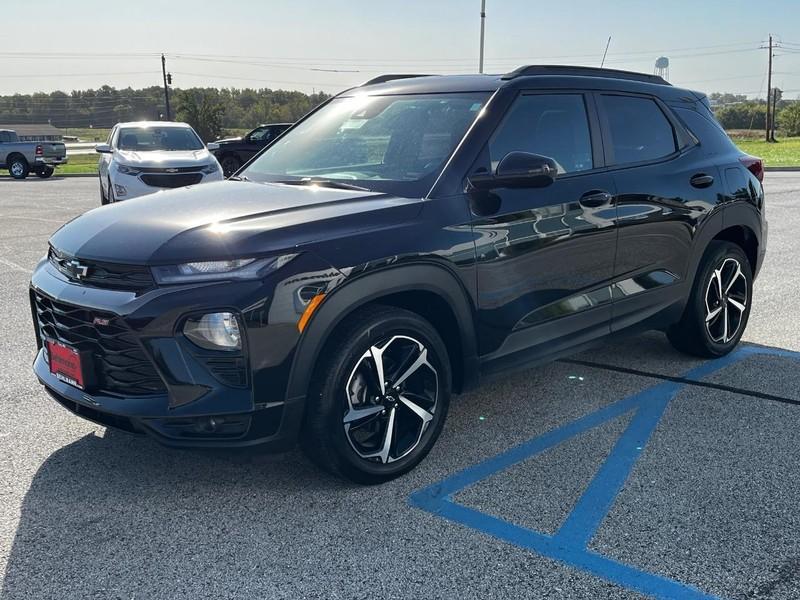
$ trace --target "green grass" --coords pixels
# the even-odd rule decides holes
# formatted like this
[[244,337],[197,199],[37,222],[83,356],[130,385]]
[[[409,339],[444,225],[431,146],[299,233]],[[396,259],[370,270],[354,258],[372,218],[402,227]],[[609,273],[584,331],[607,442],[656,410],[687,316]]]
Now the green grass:
[[105,142],[111,129],[109,128],[65,128],[63,131],[64,135],[73,136],[77,136],[82,142]]
[[753,140],[735,139],[733,140],[741,150],[749,154],[762,158],[764,161],[765,166],[771,167],[782,166],[795,166],[800,167],[800,137],[794,137],[790,138],[779,138],[777,142],[773,143],[768,143],[762,139],[758,140]]
[[99,156],[96,152],[91,154],[86,154],[74,155],[68,156],[69,160],[68,164],[61,166],[56,169],[56,175],[63,174],[90,173],[97,173]]

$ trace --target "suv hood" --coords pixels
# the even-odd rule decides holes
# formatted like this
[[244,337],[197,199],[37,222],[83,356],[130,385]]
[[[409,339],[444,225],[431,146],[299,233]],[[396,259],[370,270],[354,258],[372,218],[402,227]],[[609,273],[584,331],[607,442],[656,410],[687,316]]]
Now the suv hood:
[[207,149],[203,149],[194,151],[145,151],[141,152],[128,150],[116,150],[115,155],[121,164],[145,168],[189,167],[207,164],[214,159]]
[[243,140],[243,137],[231,137],[229,138],[225,138],[218,140],[216,140],[216,143],[223,144],[227,144],[231,143],[240,142]]
[[389,227],[413,218],[421,210],[423,199],[402,198],[380,193],[264,183],[222,181],[157,193],[94,209],[66,224],[52,236],[50,242],[56,249],[69,255],[90,260],[143,265],[170,264],[193,261],[251,257],[301,249],[314,241],[344,237],[353,232]]

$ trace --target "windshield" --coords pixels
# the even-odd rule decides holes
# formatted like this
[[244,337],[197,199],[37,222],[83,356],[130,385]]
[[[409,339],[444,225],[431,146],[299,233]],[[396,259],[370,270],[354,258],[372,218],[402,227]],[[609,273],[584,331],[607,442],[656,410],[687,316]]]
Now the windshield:
[[308,178],[349,182],[364,188],[407,196],[419,196],[427,192],[449,156],[479,112],[488,97],[487,93],[442,94],[379,96],[360,95],[335,99],[295,127],[272,145],[240,174],[251,180],[287,182]]
[[191,128],[187,127],[126,127],[120,129],[118,137],[118,146],[119,150],[142,151],[187,151],[200,150],[204,148],[203,143]]

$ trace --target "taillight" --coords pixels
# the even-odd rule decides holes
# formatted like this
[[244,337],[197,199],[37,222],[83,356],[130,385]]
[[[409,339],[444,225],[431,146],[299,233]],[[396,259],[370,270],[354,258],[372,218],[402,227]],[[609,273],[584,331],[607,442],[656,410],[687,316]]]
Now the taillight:
[[761,182],[763,182],[764,174],[764,168],[762,159],[752,156],[746,155],[739,158],[740,162]]
[[44,152],[43,153],[43,149],[42,145],[37,145],[35,149],[35,152],[36,156],[42,156]]

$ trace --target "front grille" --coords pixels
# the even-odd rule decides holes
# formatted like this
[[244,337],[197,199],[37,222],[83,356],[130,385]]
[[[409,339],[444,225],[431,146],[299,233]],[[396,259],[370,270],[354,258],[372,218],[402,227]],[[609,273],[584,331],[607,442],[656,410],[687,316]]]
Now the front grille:
[[96,382],[100,391],[127,397],[157,394],[166,392],[164,383],[127,325],[119,316],[59,302],[32,290],[31,296],[42,344],[47,339],[57,340],[82,352],[90,353]]
[[175,188],[197,184],[202,180],[202,173],[179,173],[177,174],[145,174],[141,175],[141,180],[146,184],[153,187],[170,188]]
[[57,269],[71,280],[94,287],[142,292],[155,287],[155,283],[149,268],[145,266],[131,265],[89,261],[82,259],[76,259],[61,252],[51,247],[48,256],[50,263]]

